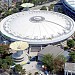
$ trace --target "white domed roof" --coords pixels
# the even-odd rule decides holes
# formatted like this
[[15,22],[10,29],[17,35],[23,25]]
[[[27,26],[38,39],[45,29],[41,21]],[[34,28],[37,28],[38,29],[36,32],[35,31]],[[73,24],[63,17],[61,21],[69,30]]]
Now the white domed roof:
[[2,20],[1,23],[1,32],[5,35],[14,39],[18,40],[25,41],[31,44],[45,44],[52,43],[64,40],[65,39],[72,35],[74,31],[74,21],[70,18],[67,16],[60,13],[47,11],[26,11],[18,13],[17,13],[9,16]]

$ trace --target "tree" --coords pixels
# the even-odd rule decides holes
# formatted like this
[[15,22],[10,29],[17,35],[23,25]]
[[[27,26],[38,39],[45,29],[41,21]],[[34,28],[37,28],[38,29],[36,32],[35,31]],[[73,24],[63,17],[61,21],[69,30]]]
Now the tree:
[[9,69],[9,65],[7,63],[3,63],[1,66],[3,70],[5,70]]
[[50,70],[54,69],[53,68],[53,56],[49,54],[47,54],[43,56],[42,61],[45,66]]
[[1,57],[9,53],[9,49],[8,51],[9,47],[8,45],[0,45],[0,57]]
[[10,65],[13,65],[14,62],[12,58],[10,58],[12,57],[8,55],[11,55],[7,53],[9,53],[9,49],[8,51],[9,47],[8,45],[0,45],[0,58],[1,56],[0,61],[0,68],[5,71],[5,70],[8,71],[10,70]]
[[13,65],[14,63],[14,61],[11,56],[6,56],[5,58],[8,65]]
[[6,56],[5,59],[0,58],[0,67],[3,71],[7,71],[10,72],[11,68],[10,70],[10,65],[12,65],[14,63],[11,57],[10,56]]
[[29,74],[27,75],[31,75],[33,74],[29,72]]
[[63,9],[60,7],[59,9],[58,7],[58,12],[61,13],[63,13]]
[[20,5],[17,9],[16,7],[12,9],[14,10],[11,11],[11,15],[13,13],[17,13],[19,11]]
[[17,2],[16,4],[16,8],[19,8],[22,3],[23,2]]
[[37,1],[35,0],[30,1],[35,5],[33,6],[37,5]]
[[47,54],[43,56],[42,60],[43,64],[48,68],[46,69],[54,73],[55,71],[55,73],[63,70],[65,61],[66,61],[64,56],[63,55],[59,55],[55,58],[53,58],[53,56],[49,54]]
[[40,10],[47,10],[46,6],[42,6]]
[[69,54],[71,61],[75,63],[75,52],[70,52]]
[[22,70],[22,66],[19,64],[17,65],[15,65],[15,71],[20,72]]
[[35,71],[34,75],[38,75],[40,73],[36,72]]
[[49,7],[49,11],[53,10],[54,6],[54,4],[51,4]]
[[3,62],[1,57],[0,60],[0,67],[1,69],[2,62]]
[[26,73],[25,68],[24,70],[20,64],[16,65],[14,68],[16,73],[18,73],[20,75],[25,75]]
[[75,45],[74,40],[70,39],[71,40],[67,40],[67,44],[69,48],[70,48],[74,47],[74,43]]
[[26,1],[27,0],[22,0],[22,3],[25,3]]
[[56,57],[53,62],[53,68],[54,72],[58,72],[63,70],[64,69],[64,65],[66,60],[64,56],[62,55],[60,55]]
[[26,70],[24,68],[23,70],[22,68],[21,73],[20,75],[25,75],[26,74]]

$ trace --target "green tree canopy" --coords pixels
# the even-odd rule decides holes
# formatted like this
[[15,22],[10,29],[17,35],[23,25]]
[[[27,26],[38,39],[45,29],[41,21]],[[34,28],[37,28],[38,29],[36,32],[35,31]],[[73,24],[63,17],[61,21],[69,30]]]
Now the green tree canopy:
[[26,70],[22,68],[23,67],[19,64],[17,64],[16,66],[15,64],[14,70],[15,68],[15,72],[16,72],[20,75],[25,75],[26,74]]
[[63,55],[59,55],[55,58],[53,58],[53,56],[49,54],[47,54],[43,56],[42,60],[43,64],[47,67],[48,70],[52,72],[56,72],[60,71],[64,68],[64,64],[66,60],[64,56]]
[[64,69],[64,65],[66,61],[66,58],[62,55],[57,56],[54,60],[53,64],[54,68],[53,66],[54,72],[58,72],[63,70]]
[[9,65],[7,63],[3,63],[1,66],[3,70],[9,69]]
[[44,55],[42,59],[43,64],[48,68],[50,69],[48,70],[52,70],[53,68],[53,56],[49,54],[45,55]]
[[54,4],[51,4],[49,7],[49,11],[53,10],[54,6]]
[[29,74],[27,75],[31,75],[33,74],[29,72]]
[[22,69],[20,75],[25,75],[26,74],[26,70],[24,69]]
[[20,72],[22,70],[22,66],[19,64],[17,65],[15,65],[15,71]]
[[13,65],[14,63],[14,61],[11,56],[6,56],[5,58],[8,65]]
[[68,47],[72,48],[73,46],[74,48],[74,43],[75,45],[74,40],[70,39],[71,40],[67,40],[67,43]]
[[0,57],[0,69],[3,61]]
[[47,10],[46,6],[42,6],[40,10]]
[[71,60],[71,61],[75,63],[75,52],[71,52],[69,53]]
[[7,45],[0,45],[0,57],[2,57],[4,55],[9,53],[9,46]]

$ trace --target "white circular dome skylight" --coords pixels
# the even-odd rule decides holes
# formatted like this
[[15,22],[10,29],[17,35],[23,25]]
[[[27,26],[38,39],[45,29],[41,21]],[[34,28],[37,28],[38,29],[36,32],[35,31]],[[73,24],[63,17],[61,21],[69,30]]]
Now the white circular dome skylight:
[[5,35],[13,39],[18,40],[25,41],[29,43],[30,44],[45,44],[57,42],[61,41],[68,38],[69,37],[74,33],[74,21],[70,18],[67,16],[60,13],[47,11],[25,11],[23,12],[17,13],[9,16],[2,20],[1,23],[1,32]]

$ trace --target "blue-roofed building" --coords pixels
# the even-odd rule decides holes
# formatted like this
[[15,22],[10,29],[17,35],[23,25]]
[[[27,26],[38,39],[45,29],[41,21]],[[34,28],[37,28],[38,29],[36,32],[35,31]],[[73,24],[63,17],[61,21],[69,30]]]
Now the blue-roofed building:
[[63,3],[63,7],[65,14],[69,16],[75,20],[75,0],[63,0],[62,3]]

